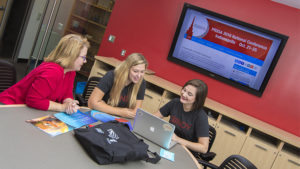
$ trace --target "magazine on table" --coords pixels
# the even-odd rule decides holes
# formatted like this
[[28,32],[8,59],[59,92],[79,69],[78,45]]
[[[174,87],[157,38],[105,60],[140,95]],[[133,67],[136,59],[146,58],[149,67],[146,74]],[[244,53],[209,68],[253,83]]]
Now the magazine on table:
[[58,113],[54,114],[55,117],[67,124],[75,128],[79,128],[83,126],[91,124],[96,122],[99,121],[95,119],[89,115],[89,112],[85,113],[81,112],[78,110],[77,112],[70,115],[63,112]]
[[91,124],[96,122],[98,121],[87,114],[86,114],[79,111],[70,115],[69,115],[63,112],[57,113],[53,115],[49,115],[29,120],[25,121],[32,124],[39,129],[43,131],[53,137],[72,130],[76,128],[79,128],[85,125]]

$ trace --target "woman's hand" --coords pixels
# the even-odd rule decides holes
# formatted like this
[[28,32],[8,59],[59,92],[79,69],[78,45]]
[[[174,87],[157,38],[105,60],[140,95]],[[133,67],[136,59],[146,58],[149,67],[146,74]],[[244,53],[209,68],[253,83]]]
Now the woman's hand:
[[135,112],[134,109],[122,108],[122,111],[121,116],[128,118],[134,118],[136,114],[136,110]]
[[173,140],[182,145],[185,146],[191,150],[201,153],[206,153],[208,148],[209,141],[209,137],[200,137],[198,138],[198,142],[192,142],[179,137],[174,133],[172,137],[172,141]]
[[78,106],[79,102],[77,100],[73,100],[69,99],[71,100],[65,100],[63,104],[65,111],[67,114],[72,114],[76,112],[77,112],[77,111],[80,107]]

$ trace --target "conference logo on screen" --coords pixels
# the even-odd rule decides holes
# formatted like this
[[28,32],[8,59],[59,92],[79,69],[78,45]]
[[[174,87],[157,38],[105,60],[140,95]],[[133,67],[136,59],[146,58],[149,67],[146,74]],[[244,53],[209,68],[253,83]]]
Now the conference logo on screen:
[[207,19],[204,17],[199,16],[195,16],[193,17],[189,17],[193,19],[189,21],[191,22],[190,23],[187,31],[186,32],[186,38],[191,40],[192,38],[193,37],[202,38],[208,33],[209,29],[209,27]]

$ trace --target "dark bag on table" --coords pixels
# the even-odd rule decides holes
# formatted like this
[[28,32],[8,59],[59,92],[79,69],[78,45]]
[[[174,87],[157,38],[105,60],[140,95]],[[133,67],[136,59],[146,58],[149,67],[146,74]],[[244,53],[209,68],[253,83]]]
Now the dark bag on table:
[[[120,123],[116,121],[111,121],[109,122],[100,124],[90,128],[80,128],[74,130],[76,138],[88,154],[93,160],[99,164],[123,163],[127,161],[146,160],[144,161],[156,164],[160,160],[160,156],[156,153],[150,152],[148,149],[149,146],[141,139],[135,136],[129,129],[128,124]],[[149,157],[148,152],[153,154],[153,158]]]

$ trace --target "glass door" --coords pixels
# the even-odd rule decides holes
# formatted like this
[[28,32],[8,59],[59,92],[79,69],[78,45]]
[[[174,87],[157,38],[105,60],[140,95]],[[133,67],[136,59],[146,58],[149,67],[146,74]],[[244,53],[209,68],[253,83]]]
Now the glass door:
[[28,17],[26,30],[24,32],[22,40],[20,40],[18,51],[16,55],[18,59],[28,59],[27,68],[25,74],[29,73],[33,69],[39,65],[48,54],[52,51],[63,36],[71,33],[84,35],[89,40],[91,47],[88,52],[87,62],[83,67],[79,74],[87,78],[89,76],[90,70],[94,62],[94,57],[97,53],[99,48],[114,4],[114,0],[35,0],[29,17]]
[[[60,39],[63,35],[63,28],[65,21],[61,23],[64,20],[59,19],[62,15],[58,11],[62,11],[61,7],[63,0],[35,0],[31,14],[29,18],[27,27],[19,52],[18,58],[24,57],[28,58],[27,68],[25,74],[29,72],[40,64],[45,56],[47,56],[56,45]],[[27,52],[25,56],[23,51]]]

